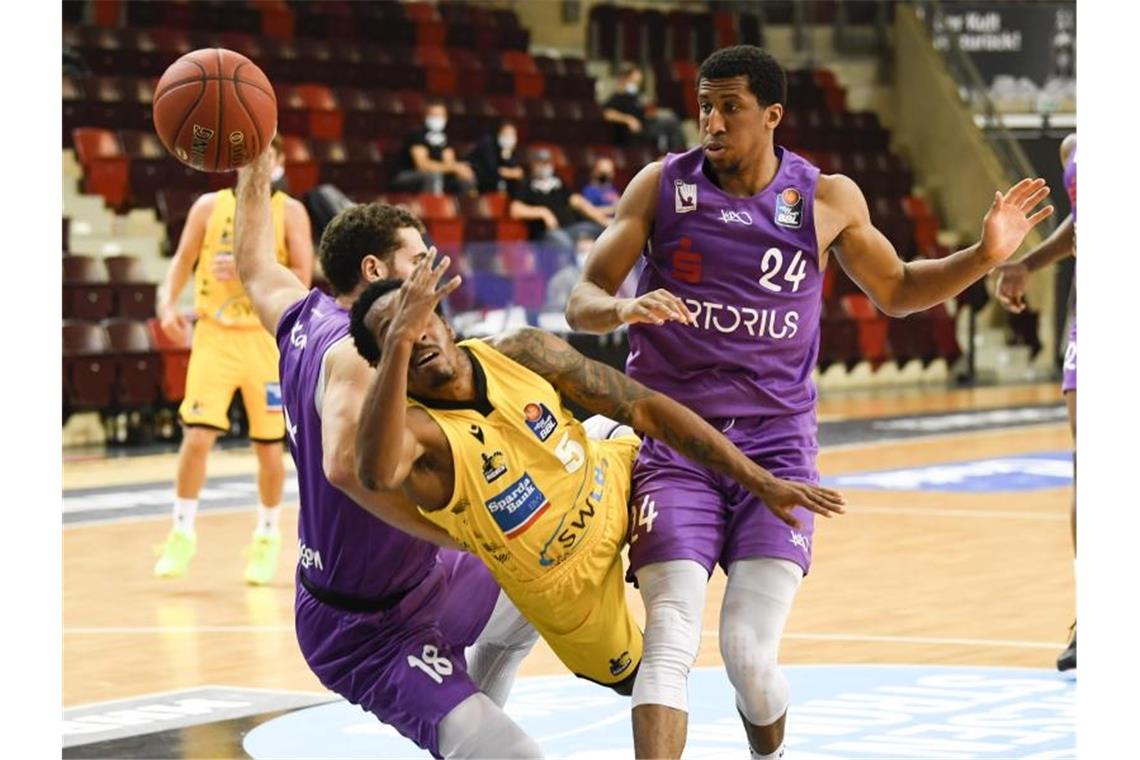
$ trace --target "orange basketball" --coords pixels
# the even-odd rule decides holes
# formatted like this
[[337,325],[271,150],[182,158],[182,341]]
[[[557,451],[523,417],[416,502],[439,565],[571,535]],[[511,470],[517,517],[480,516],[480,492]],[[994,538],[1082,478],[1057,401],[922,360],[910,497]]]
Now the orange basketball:
[[241,54],[223,48],[209,48],[194,51],[182,56],[165,71],[156,88],[153,104],[153,116],[156,132],[167,149],[183,163],[202,171],[223,172],[236,169],[248,163],[267,146],[275,133],[277,114],[276,98],[268,78],[254,63]]

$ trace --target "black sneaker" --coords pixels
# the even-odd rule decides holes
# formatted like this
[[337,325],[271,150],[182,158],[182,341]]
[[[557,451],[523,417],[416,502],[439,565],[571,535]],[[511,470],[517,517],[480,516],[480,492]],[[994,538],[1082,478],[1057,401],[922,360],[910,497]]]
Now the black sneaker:
[[1059,671],[1063,672],[1075,669],[1077,664],[1077,654],[1076,623],[1074,622],[1071,631],[1071,637],[1067,647],[1057,658],[1057,667]]

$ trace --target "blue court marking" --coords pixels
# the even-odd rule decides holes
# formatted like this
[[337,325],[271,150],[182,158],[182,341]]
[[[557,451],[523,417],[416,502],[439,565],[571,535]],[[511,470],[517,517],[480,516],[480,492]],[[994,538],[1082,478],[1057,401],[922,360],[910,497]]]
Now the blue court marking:
[[[1075,758],[1075,681],[1050,670],[902,665],[822,665],[784,667],[793,692],[786,739],[789,756],[801,760],[958,760],[965,758],[1056,760]],[[625,760],[633,756],[628,700],[572,675],[518,679],[506,710],[542,746],[548,760]],[[430,755],[357,707],[342,701],[295,711],[257,726],[244,739],[243,748],[257,760],[323,757],[352,758],[424,758]],[[742,758],[749,754],[725,670],[718,668],[693,668],[689,683],[690,718],[685,759]]]
[[830,486],[872,490],[906,490],[972,492],[993,492],[1026,491],[1066,487],[1072,483],[1072,451],[1053,451],[986,459],[952,462],[908,468],[847,474],[825,478],[823,482]]

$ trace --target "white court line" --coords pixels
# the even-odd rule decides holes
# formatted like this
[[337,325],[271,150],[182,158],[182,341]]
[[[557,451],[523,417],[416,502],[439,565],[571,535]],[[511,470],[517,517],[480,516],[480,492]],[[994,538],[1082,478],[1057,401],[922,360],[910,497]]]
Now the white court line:
[[1054,522],[1068,522],[1070,518],[1068,512],[1041,513],[969,509],[935,509],[900,507],[878,507],[845,505],[848,515],[870,514],[899,515],[926,517],[963,517],[983,519],[1009,519]]
[[[955,638],[892,636],[828,633],[784,633],[782,638],[794,640],[839,641],[875,643],[942,645],[1014,648],[1045,649],[1052,650],[1063,644],[1056,642]],[[718,638],[718,631],[702,631],[702,637]]]
[[[891,636],[833,633],[785,633],[784,638],[794,640],[842,641],[857,642],[944,645],[1044,649],[1054,649],[1061,645],[1056,642],[954,638]],[[160,627],[156,626],[63,628],[64,635],[84,635],[153,634],[182,633],[186,634],[211,633],[290,632],[294,630],[292,625],[261,626],[239,625],[228,626],[219,625],[215,626],[182,626]],[[718,638],[718,633],[714,630],[703,631],[702,636],[709,638]]]
[[209,633],[231,633],[294,632],[294,625],[223,625],[201,626],[133,626],[98,627],[76,627],[63,629],[63,635],[109,635],[132,634],[186,634]]

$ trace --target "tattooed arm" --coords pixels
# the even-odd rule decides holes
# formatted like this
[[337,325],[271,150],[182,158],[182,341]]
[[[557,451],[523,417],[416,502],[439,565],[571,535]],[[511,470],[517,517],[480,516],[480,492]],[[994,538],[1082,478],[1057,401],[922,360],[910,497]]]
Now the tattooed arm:
[[664,395],[653,391],[609,366],[586,358],[558,336],[533,328],[523,328],[491,338],[488,342],[500,352],[544,378],[564,396],[590,411],[629,425],[640,433],[660,440],[692,460],[731,477],[759,497],[784,521],[796,525],[790,511],[798,504],[825,516],[842,511],[842,497],[836,492],[808,484],[780,480],[748,458],[727,439],[695,413]]

